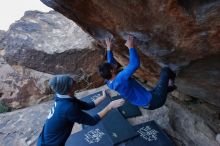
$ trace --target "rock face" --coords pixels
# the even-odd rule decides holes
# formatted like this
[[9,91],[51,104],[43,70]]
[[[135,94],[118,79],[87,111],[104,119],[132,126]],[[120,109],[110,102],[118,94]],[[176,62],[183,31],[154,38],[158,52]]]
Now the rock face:
[[190,111],[187,107],[181,104],[177,104],[177,103],[171,100],[168,100],[166,105],[159,109],[153,111],[149,111],[144,109],[141,109],[143,116],[129,119],[129,122],[134,125],[141,123],[146,122],[150,120],[155,120],[162,128],[166,130],[166,131],[174,142],[175,142],[177,146],[209,146],[207,145],[214,146],[218,146],[219,144],[215,138],[216,136],[216,131],[219,131],[217,130],[213,130],[211,126],[205,122],[209,119],[198,116],[198,113]]
[[130,1],[117,0],[119,1],[95,0],[86,1],[80,0],[67,0],[63,1],[49,0],[40,0],[45,4],[74,21],[97,40],[101,40],[108,36],[113,36],[115,42],[114,51],[117,61],[122,65],[128,64],[128,52],[124,45],[124,41],[129,33],[136,37],[139,50],[139,54],[141,57],[141,69],[138,70],[136,75],[143,80],[148,80],[151,85],[155,83],[159,73],[160,67],[166,64],[175,70],[179,72],[177,83],[180,91],[186,94],[200,98],[216,106],[220,107],[220,69],[220,17],[220,0],[197,0],[193,1],[187,0],[170,0],[166,1],[156,0]]
[[5,31],[1,30],[0,31],[0,42],[2,40],[5,34]]
[[5,61],[1,56],[0,59],[0,102],[13,109],[15,109],[33,105],[49,98],[48,94],[52,93],[50,92],[48,85],[48,81],[52,76],[53,75],[40,72],[20,66],[14,66],[12,67],[8,64]]
[[59,74],[63,73],[68,74],[74,74],[81,77],[82,75],[87,76],[89,82],[94,86],[101,85],[97,77],[96,70],[97,66],[101,61],[103,57],[104,51],[97,46],[95,40],[90,37],[89,35],[84,32],[74,23],[60,14],[56,12],[52,11],[47,13],[43,13],[38,11],[27,11],[23,17],[10,26],[9,30],[6,33],[2,41],[3,46],[5,50],[4,59],[11,65],[19,65],[27,67],[38,71],[47,73],[52,74]]
[[40,102],[44,100],[48,99],[49,90],[47,85],[48,81],[52,76],[52,74],[69,74],[74,75],[76,79],[79,82],[78,87],[79,90],[86,88],[94,88],[104,83],[98,76],[96,72],[97,65],[101,62],[103,58],[104,50],[97,46],[94,39],[80,29],[77,25],[60,14],[56,12],[52,11],[48,13],[44,13],[37,11],[27,11],[23,17],[10,26],[10,28],[7,32],[1,31],[0,34],[0,55],[4,56],[4,58],[0,57],[0,101],[12,108],[19,108],[29,106]]
[[[0,30],[0,43],[1,41],[2,43],[2,39],[3,39],[5,35],[5,31]],[[0,52],[1,50],[0,55],[2,52],[3,48],[3,44],[1,43],[0,44]]]
[[[16,109],[36,104],[42,101],[50,99],[49,93],[50,94],[52,93],[51,92],[48,86],[48,82],[52,75],[50,74],[45,73],[37,71],[18,65],[11,66],[6,62],[2,56],[2,55],[6,54],[4,49],[0,49],[0,102],[11,109]],[[6,32],[0,32],[0,42],[5,38]],[[4,47],[2,43],[0,43],[0,47]]]
[[[206,146],[208,145],[217,146],[220,144],[216,140],[216,135],[219,130],[219,125],[213,123],[215,123],[216,117],[210,115],[213,115],[207,111],[211,109],[210,107],[206,107],[206,105],[202,105],[201,107],[197,106],[200,104],[193,104],[189,106],[187,106],[183,104],[177,103],[171,100],[167,102],[167,106],[169,110],[169,124],[171,128],[166,129],[170,135],[172,135],[178,144],[178,145],[195,146]],[[204,114],[206,111],[207,113],[205,114],[209,114],[210,117],[205,117]],[[195,111],[196,109],[197,108],[201,111]],[[201,110],[205,111],[202,114]],[[219,118],[217,123],[219,123],[220,122]],[[209,124],[212,123],[211,125]]]
[[15,111],[13,112],[2,114],[0,115],[1,119],[0,124],[0,136],[1,146],[32,146],[36,145],[36,141],[40,133],[45,120],[48,114],[48,112],[53,102],[48,102],[33,107]]

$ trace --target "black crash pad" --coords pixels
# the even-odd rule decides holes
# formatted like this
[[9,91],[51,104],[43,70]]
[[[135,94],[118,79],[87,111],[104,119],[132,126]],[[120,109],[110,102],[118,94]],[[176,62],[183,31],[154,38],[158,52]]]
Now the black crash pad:
[[[133,127],[129,124],[127,120],[125,120],[118,110],[113,110],[107,114],[97,125],[98,127],[99,125],[104,127],[110,137],[113,144],[117,144],[125,141],[136,136],[138,136],[138,134]],[[84,112],[86,112],[91,115],[94,115],[99,112],[106,106],[110,103],[110,99],[108,94],[106,95],[108,96],[100,105],[90,110]],[[86,102],[90,102],[95,96],[96,98],[100,96],[99,94],[103,94],[101,93],[95,93],[93,94],[80,99]],[[92,126],[84,125],[83,124],[83,129],[85,129]]]
[[96,125],[92,127],[89,127],[81,131],[71,135],[67,140],[65,144],[65,146],[113,146],[113,144],[110,138],[105,129],[102,125]]
[[[95,115],[96,114],[102,110],[104,108],[110,103],[110,99],[108,97],[103,100],[105,101],[103,101],[96,107],[90,110],[84,111],[87,113],[91,115]],[[98,92],[93,94],[92,94],[88,96],[82,98],[81,100],[86,102],[90,102],[94,100],[103,94],[101,93],[103,92]],[[90,126],[85,125],[82,125],[83,128],[89,127]]]
[[139,136],[133,139],[132,139],[121,145],[118,146],[175,146],[175,145],[163,130],[153,121],[149,121],[149,122],[135,126],[134,127],[139,134]]
[[[138,106],[133,105],[127,101],[126,101],[124,105],[118,108],[118,109],[122,115],[126,118],[137,117],[135,116],[140,116],[142,115],[140,110],[139,110]],[[113,100],[114,100],[122,98],[122,97],[118,95],[119,96],[114,96],[110,98]]]
[[[99,112],[104,108],[110,103],[110,99],[108,97],[106,98],[96,107],[90,110],[84,111],[86,112],[90,114],[90,115],[94,115],[98,113]],[[81,100],[86,102],[90,102],[93,101],[102,95],[102,91],[95,93],[82,98]]]
[[[138,134],[133,127],[129,124],[127,120],[125,120],[123,116],[120,114],[118,110],[112,110],[95,126],[100,127],[104,127],[104,128],[109,136],[114,146],[115,145],[121,143],[137,136],[138,136]],[[86,129],[94,126],[85,126],[84,124],[83,128]]]
[[107,114],[107,116],[98,124],[102,124],[106,130],[109,134],[114,145],[117,144],[121,143],[127,140],[135,137],[139,135],[138,134],[135,130],[128,122],[119,112],[118,110],[113,110]]
[[79,99],[86,102],[90,102],[95,100],[99,97],[102,96],[102,91],[100,91],[95,93],[94,93],[84,97],[81,99]]

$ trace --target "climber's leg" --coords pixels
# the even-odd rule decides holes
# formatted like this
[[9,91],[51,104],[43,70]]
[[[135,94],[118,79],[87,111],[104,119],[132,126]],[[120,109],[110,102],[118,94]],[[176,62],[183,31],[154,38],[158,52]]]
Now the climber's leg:
[[172,72],[168,67],[164,67],[161,71],[160,76],[160,78],[156,87],[151,91],[152,95],[152,99],[149,105],[149,108],[147,109],[153,110],[158,108],[164,105],[166,101],[168,88],[169,79],[170,79],[174,80],[175,78],[174,74]]

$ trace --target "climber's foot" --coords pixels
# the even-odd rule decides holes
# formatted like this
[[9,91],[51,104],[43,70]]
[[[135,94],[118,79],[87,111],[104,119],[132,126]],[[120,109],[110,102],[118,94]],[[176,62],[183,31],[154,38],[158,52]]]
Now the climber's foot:
[[177,86],[175,85],[171,85],[173,86],[168,86],[167,91],[168,93],[173,91],[177,89]]

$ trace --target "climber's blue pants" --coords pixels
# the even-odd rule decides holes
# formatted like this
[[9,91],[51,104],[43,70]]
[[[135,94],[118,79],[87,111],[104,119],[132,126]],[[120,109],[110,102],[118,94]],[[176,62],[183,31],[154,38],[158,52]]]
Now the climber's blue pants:
[[153,110],[159,108],[165,104],[167,96],[167,90],[170,76],[171,72],[170,74],[171,70],[167,67],[165,67],[161,70],[160,77],[160,78],[155,88],[151,91],[152,95],[152,99],[151,100],[148,108],[149,110]]

